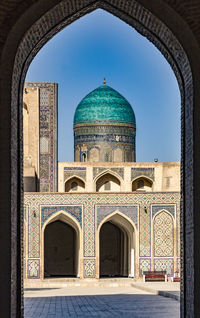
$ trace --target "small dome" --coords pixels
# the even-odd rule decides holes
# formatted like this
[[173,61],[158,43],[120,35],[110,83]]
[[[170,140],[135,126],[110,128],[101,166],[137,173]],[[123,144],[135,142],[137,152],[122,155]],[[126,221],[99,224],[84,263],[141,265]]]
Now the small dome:
[[85,122],[91,123],[112,122],[129,123],[135,125],[136,121],[134,111],[129,103],[122,95],[112,88],[104,84],[91,92],[85,97],[81,101],[77,107],[75,112],[74,119],[74,125],[81,123],[87,123]]

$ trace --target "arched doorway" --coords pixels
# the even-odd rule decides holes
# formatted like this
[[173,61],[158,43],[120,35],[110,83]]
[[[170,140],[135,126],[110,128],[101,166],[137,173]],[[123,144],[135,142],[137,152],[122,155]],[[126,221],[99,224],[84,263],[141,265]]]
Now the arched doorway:
[[100,277],[115,277],[128,276],[128,261],[127,263],[128,256],[127,237],[127,233],[118,226],[110,222],[103,223],[100,233]]
[[108,173],[105,173],[98,178],[96,182],[96,191],[98,192],[111,191],[116,192],[120,191],[121,182],[120,181],[117,177],[112,174]]
[[118,211],[116,211],[111,215],[106,218],[101,224],[99,228],[98,236],[99,240],[99,277],[136,277],[135,264],[137,262],[137,243],[136,245],[137,237],[135,227],[132,223],[128,218]]
[[78,223],[74,218],[64,211],[57,212],[45,222],[42,232],[42,265],[42,275],[44,278],[53,277],[75,277],[79,278],[82,274],[80,274],[80,264],[82,256],[81,246],[80,243],[81,229]]
[[59,276],[72,277],[76,277],[76,270],[75,266],[76,260],[75,261],[76,255],[76,243],[77,237],[76,232],[73,227],[59,220],[57,220],[47,225],[45,229],[44,236],[44,277],[54,277]]

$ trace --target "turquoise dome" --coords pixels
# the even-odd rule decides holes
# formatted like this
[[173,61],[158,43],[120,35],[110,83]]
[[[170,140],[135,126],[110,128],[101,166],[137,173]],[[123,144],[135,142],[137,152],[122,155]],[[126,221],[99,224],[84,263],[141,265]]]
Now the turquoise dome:
[[85,97],[81,101],[77,107],[75,112],[74,119],[74,125],[81,123],[93,123],[100,122],[98,123],[105,122],[112,122],[129,123],[135,125],[136,121],[134,112],[131,106],[127,100],[119,93],[115,90],[107,85],[104,84],[91,92]]

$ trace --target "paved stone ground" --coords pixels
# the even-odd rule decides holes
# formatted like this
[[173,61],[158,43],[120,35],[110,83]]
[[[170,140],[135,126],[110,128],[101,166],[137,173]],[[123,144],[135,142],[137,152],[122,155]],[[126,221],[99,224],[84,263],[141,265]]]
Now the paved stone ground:
[[152,294],[132,287],[104,288],[74,287],[76,288],[47,289],[31,290],[25,291],[25,318],[40,317],[44,318],[85,317],[120,317],[143,318],[179,318],[179,302],[175,300]]

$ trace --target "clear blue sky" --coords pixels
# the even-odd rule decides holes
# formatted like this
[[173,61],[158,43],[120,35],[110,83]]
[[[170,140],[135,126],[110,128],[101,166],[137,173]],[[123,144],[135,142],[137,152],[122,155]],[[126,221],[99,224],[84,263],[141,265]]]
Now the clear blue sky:
[[26,81],[33,82],[58,82],[58,161],[73,161],[73,118],[76,107],[83,97],[102,84],[104,76],[107,80],[107,84],[118,91],[129,101],[133,108],[136,116],[136,161],[151,162],[155,157],[162,161],[180,161],[180,93],[174,73],[166,60],[154,45],[128,25],[119,19],[104,11],[99,9],[85,16],[64,29],[46,44],[39,52],[31,64],[26,77]]

